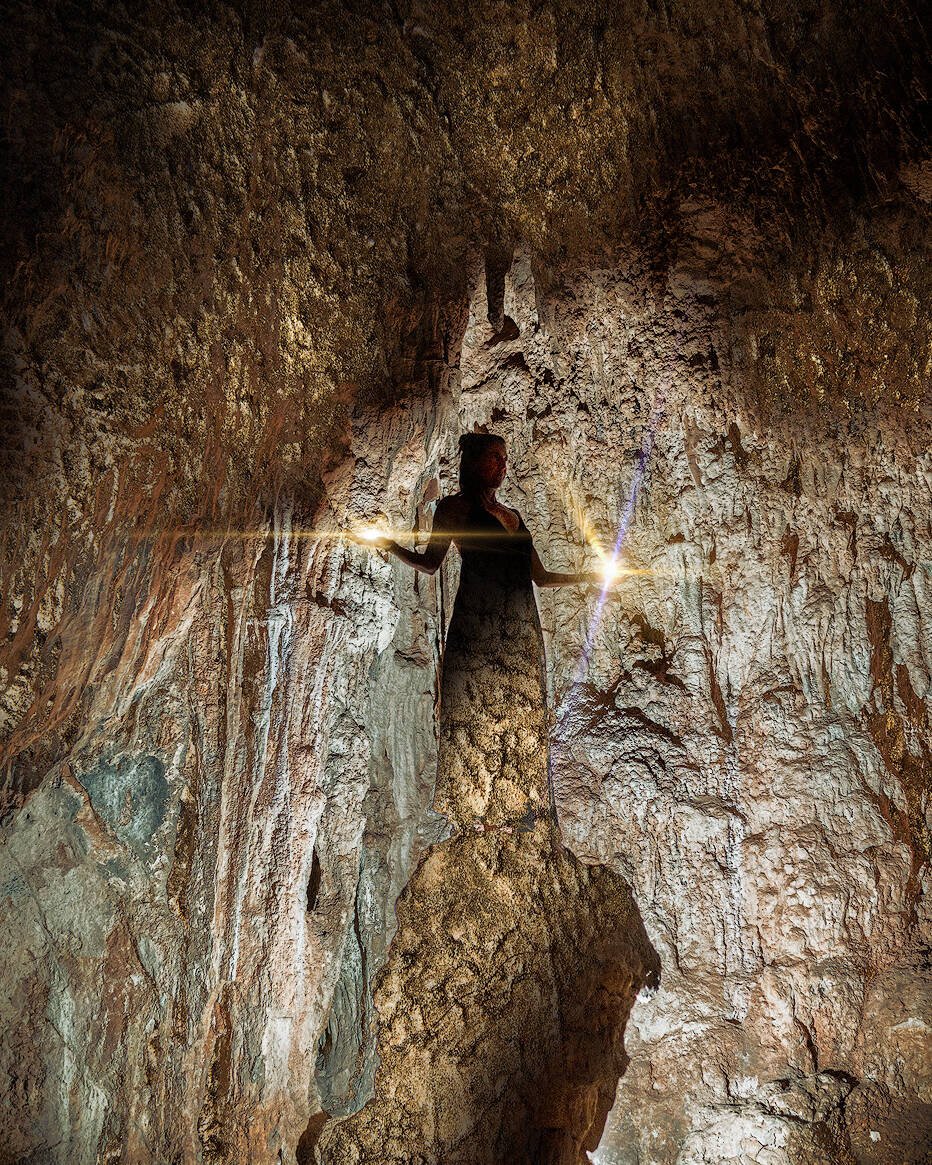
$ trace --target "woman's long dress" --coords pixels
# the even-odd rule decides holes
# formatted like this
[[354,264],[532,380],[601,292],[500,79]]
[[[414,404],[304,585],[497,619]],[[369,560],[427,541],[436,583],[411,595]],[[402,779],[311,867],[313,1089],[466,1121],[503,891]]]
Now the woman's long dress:
[[543,637],[532,582],[532,538],[522,518],[514,534],[479,504],[474,502],[465,528],[476,533],[456,539],[462,562],[460,580],[446,642],[441,683],[440,739],[435,807],[459,828],[529,828],[551,809],[547,768],[547,719]]
[[452,837],[431,849],[412,877],[397,906],[398,929],[374,997],[380,1021],[375,1096],[360,1112],[324,1130],[317,1157],[328,1165],[580,1165],[598,1142],[624,1062],[622,1035],[630,1004],[649,973],[649,950],[625,881],[606,867],[582,865],[561,843],[548,782],[548,732],[542,634],[531,577],[531,537],[522,519],[514,536],[477,503],[467,522],[468,535],[456,539],[463,565],[443,660],[436,808],[454,824]]

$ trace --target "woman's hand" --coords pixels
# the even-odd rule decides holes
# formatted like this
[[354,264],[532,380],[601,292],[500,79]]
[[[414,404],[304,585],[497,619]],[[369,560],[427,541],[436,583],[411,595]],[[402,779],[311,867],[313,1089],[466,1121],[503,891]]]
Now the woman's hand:
[[432,575],[437,571],[452,541],[452,537],[449,507],[444,504],[449,499],[442,499],[437,508],[427,546],[423,552],[407,548],[375,529],[367,533],[365,541],[367,545],[382,553],[391,555],[421,572]]

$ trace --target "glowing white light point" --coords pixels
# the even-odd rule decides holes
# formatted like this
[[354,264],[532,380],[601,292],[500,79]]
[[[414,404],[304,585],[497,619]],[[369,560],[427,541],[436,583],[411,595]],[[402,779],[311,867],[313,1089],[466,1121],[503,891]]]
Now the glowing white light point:
[[601,573],[606,584],[611,582],[618,578],[622,572],[622,568],[614,558],[610,557],[605,559],[602,563]]

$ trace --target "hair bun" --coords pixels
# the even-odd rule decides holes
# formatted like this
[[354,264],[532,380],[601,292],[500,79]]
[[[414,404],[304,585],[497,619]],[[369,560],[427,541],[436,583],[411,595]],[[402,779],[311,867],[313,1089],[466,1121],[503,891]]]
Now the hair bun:
[[477,453],[496,441],[505,444],[505,439],[498,434],[486,432],[468,432],[460,435],[458,442],[460,452]]

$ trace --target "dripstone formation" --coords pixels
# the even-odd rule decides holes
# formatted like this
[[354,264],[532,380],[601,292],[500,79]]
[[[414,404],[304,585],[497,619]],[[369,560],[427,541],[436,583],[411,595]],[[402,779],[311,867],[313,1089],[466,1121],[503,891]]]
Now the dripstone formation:
[[[726,3],[471,5],[459,15],[438,4],[277,6],[13,6],[3,26],[3,466],[0,637],[2,1015],[0,1161],[38,1163],[372,1161],[381,1136],[400,1162],[466,1160],[533,1131],[556,1157],[607,1165],[919,1165],[931,1142],[929,824],[932,539],[926,45],[917,7],[907,3],[745,5]],[[438,497],[455,489],[457,435],[477,425],[503,434],[511,457],[501,499],[519,510],[552,570],[596,569],[588,537],[620,549],[631,574],[607,595],[563,589],[538,594],[547,664],[549,758],[558,830],[442,832],[434,808],[449,753],[438,722],[444,641],[458,579],[456,555],[428,579],[338,536],[362,522],[425,531]],[[538,734],[524,775],[543,772]]]

